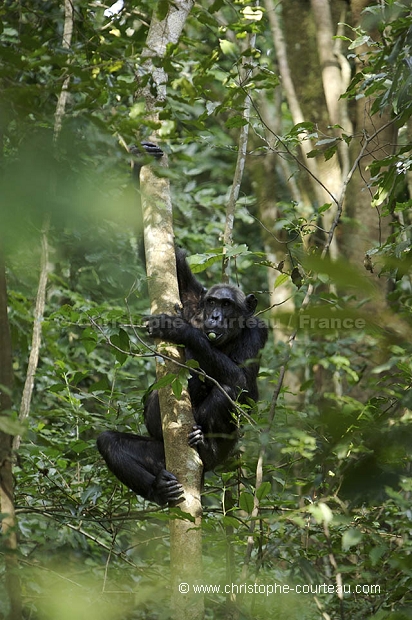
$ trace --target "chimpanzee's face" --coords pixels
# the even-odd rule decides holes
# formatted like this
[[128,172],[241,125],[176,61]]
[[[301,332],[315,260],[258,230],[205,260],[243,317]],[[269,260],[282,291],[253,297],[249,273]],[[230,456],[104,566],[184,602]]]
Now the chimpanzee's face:
[[228,285],[216,285],[209,290],[206,294],[203,301],[203,330],[213,345],[218,348],[236,338],[245,325],[245,319],[253,314],[256,305],[254,296],[248,296],[246,299],[244,295],[238,288]]

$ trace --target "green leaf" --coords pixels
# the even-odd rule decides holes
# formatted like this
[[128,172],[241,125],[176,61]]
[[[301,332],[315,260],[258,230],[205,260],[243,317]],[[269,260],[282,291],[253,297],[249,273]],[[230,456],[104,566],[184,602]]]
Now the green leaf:
[[316,146],[320,146],[334,144],[338,141],[337,140],[334,136],[333,138],[326,138],[319,140],[316,142]]
[[308,511],[314,516],[315,520],[319,523],[330,523],[333,518],[333,514],[331,510],[328,505],[323,502],[319,502],[308,507]]
[[175,397],[178,401],[181,397],[182,392],[183,388],[183,385],[181,381],[176,377],[172,384],[172,390]]
[[305,132],[313,133],[315,129],[315,124],[312,122],[305,121],[307,122],[302,122],[297,124],[290,130],[289,134],[298,136],[302,133],[307,133]]
[[0,431],[12,436],[24,434],[25,430],[25,426],[20,423],[17,419],[14,419],[8,416],[3,416],[3,414],[0,418]]
[[89,445],[90,444],[85,441],[80,440],[76,440],[70,444],[70,448],[77,454],[79,454],[89,449]]
[[326,203],[318,208],[318,214],[321,214],[327,211],[331,208],[332,204],[333,203]]
[[64,383],[56,383],[50,386],[49,386],[48,390],[52,393],[58,393],[67,389],[67,385]]
[[359,530],[354,528],[351,528],[344,532],[342,539],[342,550],[345,551],[349,550],[350,548],[359,544],[363,538],[363,534]]
[[256,491],[256,495],[259,501],[263,499],[270,493],[271,489],[271,483],[267,481],[262,483]]
[[117,360],[121,365],[124,364],[128,357],[128,353],[130,346],[129,336],[125,330],[120,329],[118,334],[111,335],[110,341],[115,346],[114,350],[115,356]]
[[133,84],[135,81],[135,76],[131,75],[118,75],[117,78],[118,81],[124,81],[122,82]]
[[259,21],[261,20],[263,16],[263,12],[262,8],[258,7],[252,7],[248,6],[241,10],[241,12],[246,20],[255,21]]
[[167,386],[172,384],[175,380],[176,378],[176,374],[172,373],[168,373],[159,380],[152,386],[152,390],[155,389],[160,389]]
[[288,274],[283,273],[278,276],[277,277],[274,284],[274,289],[276,289],[283,285],[284,284],[289,281],[290,277]]
[[198,361],[193,359],[190,359],[186,361],[186,365],[190,368],[194,368],[195,369],[200,367],[200,365]]
[[158,0],[156,8],[156,16],[157,18],[160,22],[164,20],[168,13],[170,2],[169,4],[169,0]]
[[389,549],[387,545],[382,544],[372,548],[369,553],[369,556],[371,560],[372,566],[376,566],[379,562],[382,557],[389,551]]
[[237,128],[239,128],[248,124],[248,122],[244,117],[240,115],[237,115],[227,120],[225,124],[228,129]]
[[365,45],[369,45],[372,41],[371,37],[369,35],[363,34],[359,36],[350,44],[348,49],[355,49],[358,47]]
[[224,527],[229,527],[238,528],[239,526],[239,520],[229,515],[225,515],[221,518],[221,522]]
[[208,10],[211,14],[220,10],[224,4],[224,0],[214,0],[214,1]]
[[232,42],[225,39],[219,39],[219,45],[222,51],[225,55],[236,56],[237,56],[238,52],[238,48],[236,44]]
[[252,494],[248,492],[245,491],[241,493],[239,502],[240,508],[249,514],[251,514],[253,510],[254,504],[254,499]]

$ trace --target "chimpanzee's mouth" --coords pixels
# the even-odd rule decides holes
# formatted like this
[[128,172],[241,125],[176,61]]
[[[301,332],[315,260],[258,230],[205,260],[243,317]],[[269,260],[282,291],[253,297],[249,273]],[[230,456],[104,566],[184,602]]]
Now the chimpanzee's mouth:
[[210,331],[206,333],[206,334],[208,338],[211,342],[216,342],[221,338],[223,334],[215,332],[216,331]]

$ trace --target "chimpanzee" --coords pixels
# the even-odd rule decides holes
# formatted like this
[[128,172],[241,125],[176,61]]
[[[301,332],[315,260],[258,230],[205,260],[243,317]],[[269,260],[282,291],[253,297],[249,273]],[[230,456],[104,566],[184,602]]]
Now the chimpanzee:
[[[258,301],[253,294],[245,296],[240,289],[232,285],[220,284],[213,286],[207,291],[192,273],[182,250],[176,248],[176,260],[180,299],[182,306],[181,311],[174,316],[162,314],[148,317],[147,327],[149,335],[154,338],[159,338],[185,347],[186,360],[193,359],[197,361],[201,370],[220,384],[231,399],[244,403],[248,399],[256,400],[258,396],[256,380],[259,368],[258,354],[267,341],[267,327],[263,321],[253,316]],[[165,469],[165,458],[159,404],[157,391],[152,391],[145,404],[144,415],[149,437],[114,431],[103,432],[97,439],[97,445],[110,470],[129,488],[142,497],[162,505],[182,501],[183,488],[174,475]],[[224,462],[236,444],[237,430],[233,408],[227,397],[215,384],[193,371],[188,383],[188,388],[193,410],[195,425],[188,437],[188,444],[197,449],[206,471]]]
[[[185,346],[186,359],[196,359],[200,369],[219,383],[232,400],[238,399],[242,403],[249,399],[256,400],[258,396],[256,379],[259,367],[258,356],[267,339],[267,328],[264,322],[253,316],[257,303],[254,295],[245,295],[235,286],[223,284],[214,285],[207,291],[193,275],[182,250],[176,249],[176,255],[179,290],[183,310],[175,316],[162,314],[149,317],[147,327],[150,336]],[[175,476],[166,470],[159,404],[157,392],[153,391],[147,399],[144,414],[149,437],[113,431],[105,431],[98,437],[97,445],[109,468],[124,484],[138,494],[161,505],[168,503],[175,503],[181,499],[184,490]],[[233,408],[224,393],[213,383],[193,372],[189,380],[188,387],[196,424],[188,438],[189,445],[197,448],[206,472],[225,460],[235,445],[237,437],[237,429],[233,414]]]

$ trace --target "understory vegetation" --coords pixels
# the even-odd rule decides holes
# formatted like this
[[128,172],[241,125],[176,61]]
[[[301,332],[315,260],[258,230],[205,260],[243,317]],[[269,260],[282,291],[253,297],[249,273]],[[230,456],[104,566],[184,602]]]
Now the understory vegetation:
[[[187,250],[193,270],[206,287],[221,280],[227,207],[245,131],[247,146],[228,254],[231,281],[259,298],[258,316],[265,319],[271,332],[261,360],[257,410],[245,406],[238,451],[226,465],[205,476],[202,520],[205,618],[332,620],[404,620],[412,618],[412,434],[411,209],[412,17],[408,0],[378,2],[264,1],[198,0],[190,13],[181,36],[156,63],[168,73],[167,100],[154,124],[135,91],[151,82],[142,69],[151,14],[162,19],[173,3],[127,0],[116,14],[99,2],[76,0],[68,13],[67,2],[6,0],[0,8],[1,92],[0,282],[8,296],[0,296],[0,441],[1,469],[12,459],[16,526],[9,527],[3,487],[0,553],[0,618],[43,620],[158,620],[170,618],[169,520],[182,518],[178,508],[162,509],[135,496],[110,474],[96,449],[96,435],[111,428],[144,435],[143,402],[155,380],[154,349],[143,324],[150,311],[138,193],[127,148],[153,133],[168,156],[176,242]],[[321,41],[328,28],[318,15],[330,15],[331,36]],[[174,376],[177,394],[188,374]],[[69,46],[64,36],[70,21],[73,29]]]

